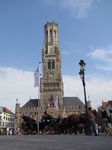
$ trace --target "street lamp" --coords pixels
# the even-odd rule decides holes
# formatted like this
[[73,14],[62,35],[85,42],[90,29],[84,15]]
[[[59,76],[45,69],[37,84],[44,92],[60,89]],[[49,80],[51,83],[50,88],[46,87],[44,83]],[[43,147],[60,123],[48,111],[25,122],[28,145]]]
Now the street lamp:
[[91,131],[90,126],[88,115],[88,111],[87,108],[88,110],[87,105],[86,95],[85,82],[85,72],[86,62],[85,64],[84,60],[80,60],[79,64],[80,66],[80,72],[79,73],[80,77],[82,80],[83,85],[84,89],[84,94],[85,102],[86,116],[87,120],[86,118],[86,132],[85,130],[86,133],[84,134],[89,135],[91,135]]

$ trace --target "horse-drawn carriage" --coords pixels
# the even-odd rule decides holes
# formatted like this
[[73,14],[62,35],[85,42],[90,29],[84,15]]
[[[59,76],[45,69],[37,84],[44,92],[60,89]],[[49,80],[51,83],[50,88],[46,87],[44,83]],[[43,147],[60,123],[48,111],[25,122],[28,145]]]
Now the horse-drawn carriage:
[[22,116],[22,117],[24,121],[21,123],[20,128],[21,133],[25,135],[32,134],[36,134],[37,132],[37,124],[35,120],[27,116]]
[[[79,130],[80,134],[82,132],[86,125],[87,119],[85,115],[86,114],[77,115],[75,114],[71,115],[66,118],[61,118],[63,119],[59,118],[61,117],[55,118],[52,116],[48,114],[44,114],[39,122],[39,131],[40,133],[51,134],[62,134],[60,133],[67,134],[77,134],[77,130]],[[37,132],[38,126],[35,120],[27,116],[22,116],[22,117],[24,121],[20,126],[21,132],[21,133],[26,135],[27,134],[36,134]]]
[[61,118],[60,117],[56,118],[48,114],[46,114],[42,116],[42,118],[39,123],[39,128],[42,133],[51,134],[57,134],[58,132],[58,125],[61,120]]
[[[54,134],[57,133],[57,124],[60,120],[59,118],[55,118],[50,115],[46,114],[47,115],[43,115],[41,120],[39,122],[39,132],[44,133],[50,134]],[[20,130],[22,134],[26,135],[31,134],[36,134],[37,132],[38,126],[35,120],[27,116],[22,116],[23,121],[20,126]]]

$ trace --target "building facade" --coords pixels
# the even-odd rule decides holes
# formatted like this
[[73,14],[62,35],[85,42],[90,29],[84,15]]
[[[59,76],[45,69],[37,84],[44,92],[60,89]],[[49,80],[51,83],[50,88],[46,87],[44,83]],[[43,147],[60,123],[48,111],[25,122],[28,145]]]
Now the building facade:
[[[24,114],[29,116],[35,119],[36,121],[41,118],[41,117],[44,113],[47,107],[47,113],[48,113],[55,117],[58,117],[59,114],[61,117],[65,117],[71,114],[79,114],[85,112],[85,107],[82,101],[77,97],[64,97],[64,88],[61,71],[61,59],[59,43],[58,38],[58,24],[57,24],[53,22],[47,22],[47,23],[44,27],[44,41],[42,51],[42,63],[43,73],[41,78],[40,79],[40,99],[31,99],[23,106],[21,108],[19,103],[16,103],[16,109],[15,115],[16,113],[15,126],[15,130],[19,127],[22,121],[21,116]],[[56,101],[57,103],[57,109],[56,106]]]
[[13,131],[14,127],[15,115],[15,114],[11,112],[8,108],[4,107],[0,107],[0,129],[4,129],[5,131],[8,130],[12,129]]

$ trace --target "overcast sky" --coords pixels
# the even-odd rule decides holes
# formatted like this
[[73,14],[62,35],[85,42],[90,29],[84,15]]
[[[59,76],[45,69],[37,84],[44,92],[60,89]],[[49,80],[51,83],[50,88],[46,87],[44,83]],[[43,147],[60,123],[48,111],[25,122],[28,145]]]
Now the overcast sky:
[[[42,62],[42,50],[44,39],[44,25],[48,22],[54,21],[54,22],[58,23],[59,29],[59,43],[60,45],[62,73],[64,85],[64,96],[77,96],[84,102],[83,86],[81,80],[79,76],[79,71],[80,69],[79,62],[82,58],[86,63],[86,68],[85,72],[86,76],[86,88],[87,100],[91,100],[92,107],[96,109],[100,105],[102,104],[102,101],[112,100],[112,0],[0,0],[0,106],[6,107],[14,112],[15,108],[16,98],[22,107],[30,98],[38,98],[38,89],[34,87],[33,74],[37,67],[39,62]],[[42,69],[42,63],[41,66]]]

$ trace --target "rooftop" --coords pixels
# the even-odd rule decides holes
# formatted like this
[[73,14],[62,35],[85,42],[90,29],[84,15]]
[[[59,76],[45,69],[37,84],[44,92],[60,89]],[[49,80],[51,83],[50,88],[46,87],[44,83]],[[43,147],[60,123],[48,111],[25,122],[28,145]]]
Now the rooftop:
[[[77,97],[63,97],[63,107],[70,106],[80,106],[80,107],[84,106],[84,103]],[[22,108],[33,107],[38,107],[38,99],[30,99],[26,104],[22,106]],[[39,99],[39,101],[40,101],[40,100]],[[40,106],[40,103],[39,104]]]
[[8,109],[9,108],[4,107],[3,108],[3,112],[14,115],[15,114]]

